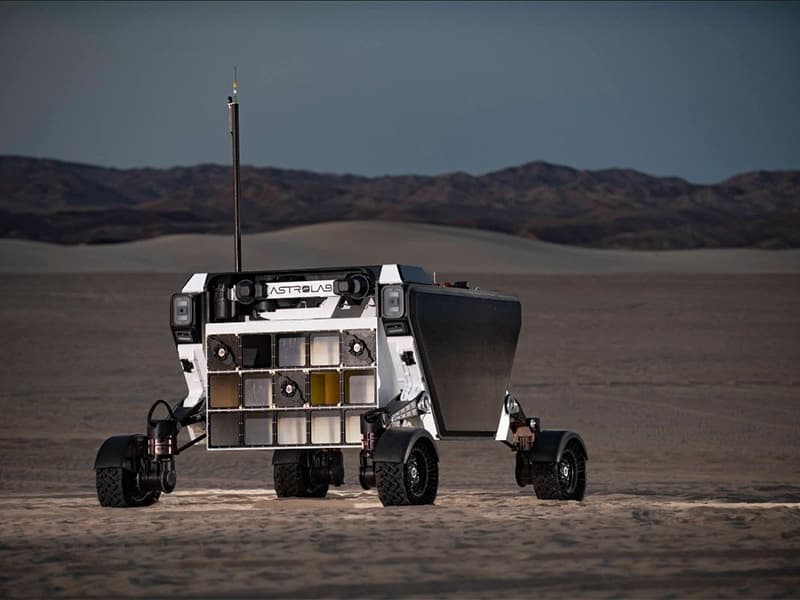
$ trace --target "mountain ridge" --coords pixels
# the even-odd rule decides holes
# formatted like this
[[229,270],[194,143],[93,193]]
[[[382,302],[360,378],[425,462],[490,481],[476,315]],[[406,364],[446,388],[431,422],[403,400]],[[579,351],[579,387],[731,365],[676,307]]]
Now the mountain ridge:
[[[457,171],[438,175],[388,175],[371,177],[349,174],[327,174],[304,170],[242,166],[242,230],[251,233],[323,222],[345,220],[405,221],[481,229],[563,244],[602,248],[671,249],[738,247],[769,248],[800,248],[800,171],[754,171],[736,175],[715,184],[694,184],[677,177],[656,177],[630,169],[581,170],[540,160],[476,175]],[[65,244],[122,242],[180,233],[225,233],[231,230],[230,167],[212,164],[185,167],[120,169],[20,156],[0,156],[0,236]]]

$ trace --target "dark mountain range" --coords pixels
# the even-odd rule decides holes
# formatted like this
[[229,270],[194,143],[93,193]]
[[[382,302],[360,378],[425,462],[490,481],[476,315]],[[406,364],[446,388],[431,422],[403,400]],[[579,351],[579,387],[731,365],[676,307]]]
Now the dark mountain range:
[[[242,166],[242,231],[255,232],[326,221],[365,219],[422,222],[491,230],[558,243],[607,248],[666,249],[717,247],[800,248],[800,171],[761,171],[743,174],[714,185],[695,185],[678,178],[655,178],[633,170],[614,169],[589,171],[538,162],[475,176],[460,172],[435,176],[400,176],[366,177]],[[50,160],[10,156],[0,157],[0,236],[69,244],[128,241],[168,234],[195,232],[224,233],[232,230],[231,174],[228,166],[208,165],[162,169],[112,169]]]

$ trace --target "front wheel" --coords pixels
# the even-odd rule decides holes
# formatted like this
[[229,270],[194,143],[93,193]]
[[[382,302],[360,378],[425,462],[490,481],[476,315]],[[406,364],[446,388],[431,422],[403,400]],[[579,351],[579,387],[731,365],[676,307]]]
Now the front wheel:
[[438,461],[434,450],[429,441],[423,439],[416,442],[411,451],[405,463],[375,462],[376,487],[383,506],[433,504],[438,490]]
[[586,486],[586,459],[578,444],[570,443],[563,451],[561,457],[558,462],[550,463],[532,463],[532,472],[534,490],[538,499],[573,500],[581,501],[584,497]]

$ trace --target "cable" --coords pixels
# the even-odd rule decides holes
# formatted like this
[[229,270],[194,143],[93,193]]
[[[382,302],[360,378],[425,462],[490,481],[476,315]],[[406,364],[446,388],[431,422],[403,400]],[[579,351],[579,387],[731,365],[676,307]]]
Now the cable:
[[177,418],[176,418],[172,408],[168,403],[163,400],[159,399],[153,403],[147,414],[147,421],[150,426],[156,425],[152,419],[152,415],[157,407],[160,405],[164,405],[167,409],[169,416],[173,421],[177,421]]

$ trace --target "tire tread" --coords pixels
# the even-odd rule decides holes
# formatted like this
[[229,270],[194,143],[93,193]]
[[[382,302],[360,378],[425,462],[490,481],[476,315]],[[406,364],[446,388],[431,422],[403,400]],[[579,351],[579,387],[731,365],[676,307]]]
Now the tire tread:
[[558,463],[553,462],[545,463],[531,463],[531,469],[534,491],[538,499],[549,500],[573,500],[582,501],[584,497],[586,484],[586,459],[579,446],[571,442],[566,446],[565,451],[571,451],[576,460],[576,467],[579,472],[579,480],[576,488],[572,494],[563,489],[558,479]]
[[409,505],[410,501],[405,486],[405,465],[402,463],[395,463],[377,462],[375,466],[376,486],[381,503],[385,506],[390,506]]
[[273,465],[273,478],[276,494],[279,498],[298,497],[313,497],[322,498],[326,496],[329,488],[328,484],[319,484],[315,486],[311,486],[307,479],[304,466],[298,463]]
[[430,470],[428,474],[428,483],[425,493],[420,497],[414,497],[408,491],[406,479],[406,463],[375,462],[376,486],[380,500],[384,506],[401,506],[415,504],[434,504],[438,489],[438,463],[435,452],[428,441],[422,440],[415,445],[413,451],[419,450],[424,454]]
[[150,506],[160,498],[160,492],[149,492],[140,498],[133,497],[133,475],[121,467],[111,467],[96,469],[96,483],[97,497],[102,507],[133,507]]

